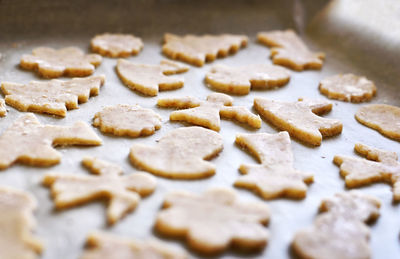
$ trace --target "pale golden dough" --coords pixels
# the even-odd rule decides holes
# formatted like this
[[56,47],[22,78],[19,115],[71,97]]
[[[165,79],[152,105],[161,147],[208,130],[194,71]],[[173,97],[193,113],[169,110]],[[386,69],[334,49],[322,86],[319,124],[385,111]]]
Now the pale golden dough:
[[5,101],[4,99],[0,99],[0,117],[2,117],[6,116],[7,112],[6,106],[5,105]]
[[1,232],[0,237],[0,258],[5,259],[36,259],[43,249],[42,243],[35,237],[31,233],[36,224],[33,214],[33,210],[37,208],[37,203],[33,196],[28,193],[10,187],[0,186],[0,228]]
[[154,96],[158,95],[159,90],[161,91],[178,89],[184,86],[184,80],[182,77],[172,76],[167,76],[173,74],[182,73],[188,71],[189,67],[185,65],[176,62],[165,60],[161,61],[159,65],[136,64],[120,58],[117,63],[117,74],[126,86],[127,85],[130,89],[137,91],[143,95]]
[[278,66],[266,64],[253,64],[255,65],[250,65],[238,67],[231,67],[223,65],[214,65],[206,75],[205,80],[207,84],[211,86],[215,90],[231,94],[237,94],[241,95],[248,94],[251,89],[270,89],[276,87],[282,86],[288,83],[290,79],[290,73],[285,68]]
[[371,258],[371,253],[369,245],[370,231],[365,223],[372,221],[379,217],[380,201],[373,197],[354,191],[337,194],[333,197],[322,201],[320,208],[321,213],[315,220],[313,226],[299,231],[295,234],[292,246],[294,251],[300,258],[309,259],[364,259]]
[[51,192],[54,199],[55,206],[59,209],[72,207],[92,201],[100,198],[107,199],[109,203],[107,210],[107,215],[108,223],[113,224],[120,220],[126,214],[136,208],[140,200],[140,196],[145,196],[151,194],[154,190],[156,186],[156,181],[154,177],[144,172],[138,172],[127,175],[123,175],[122,168],[117,165],[91,157],[87,157],[82,160],[82,164],[92,173],[97,175],[66,174],[48,173],[43,177],[43,184],[51,188]]
[[15,120],[11,126],[4,131],[0,137],[0,146],[8,148],[0,148],[0,169],[4,169],[16,162],[36,166],[50,166],[59,163],[61,158],[61,154],[55,150],[53,146],[58,145],[101,145],[102,141],[95,133],[90,126],[83,122],[79,121],[70,126],[46,125],[40,124],[36,117],[32,113],[28,113]]
[[357,76],[353,74],[340,74],[331,76],[324,79],[320,82],[319,87],[320,92],[326,96],[331,99],[335,99],[343,101],[356,103],[363,102],[371,100],[376,93],[376,88],[375,84],[371,81],[364,77]]
[[124,136],[135,137],[151,135],[157,130],[161,128],[161,123],[162,121],[161,116],[150,109],[143,108],[137,105],[127,105],[119,104],[117,105],[104,107],[102,111],[95,113],[93,121],[93,125],[100,128],[101,132],[108,133],[118,136]]
[[282,65],[298,71],[301,71],[307,69],[321,69],[322,67],[325,54],[321,52],[311,52],[298,35],[294,31],[289,29],[284,31],[279,31],[261,32],[257,34],[258,41],[266,45],[271,48],[271,57],[274,64]]
[[105,83],[105,77],[104,75],[82,78],[73,78],[72,80],[64,81],[55,79],[48,81],[32,81],[26,85],[22,84],[7,82],[2,82],[1,87],[2,91],[5,96],[5,100],[7,104],[21,111],[27,111],[52,114],[65,117],[67,113],[67,109],[78,109],[78,103],[82,103],[87,102],[90,96],[98,95],[100,87]]
[[339,120],[323,118],[319,116],[317,116],[330,111],[332,107],[332,103],[322,100],[304,100],[300,98],[298,102],[291,102],[263,99],[265,98],[254,98],[254,108],[269,122],[278,128],[278,129],[288,131],[290,135],[310,145],[318,146],[322,143],[322,137],[334,136],[341,133],[343,125]]
[[27,54],[23,55],[20,61],[20,66],[25,69],[30,70],[37,70],[40,76],[47,78],[55,78],[63,76],[78,77],[88,76],[93,74],[96,66],[100,65],[102,58],[99,54],[84,54],[84,52],[78,48],[74,47],[70,47],[59,49],[58,50],[46,47],[40,47],[33,50],[31,55]]
[[260,165],[252,164],[242,164],[239,169],[243,176],[239,177],[235,182],[235,186],[255,191],[264,199],[271,199],[283,197],[298,199],[305,198],[307,190],[307,184],[313,182],[313,174],[300,171],[293,168],[294,161],[291,146],[289,134],[286,132],[281,132],[276,134],[261,133],[253,134],[238,134],[236,137],[236,144],[250,152],[261,163]]
[[159,176],[180,179],[196,179],[208,177],[215,174],[216,167],[210,162],[206,161],[216,156],[223,148],[223,144],[222,137],[216,132],[200,127],[186,127],[172,130],[165,135],[153,146],[136,143],[132,146],[130,153],[130,160],[135,166]]
[[395,140],[400,141],[400,108],[395,106],[383,104],[370,104],[360,108],[355,115],[356,120],[364,125],[376,130],[385,136]]
[[162,53],[172,59],[180,60],[196,66],[203,66],[205,62],[209,62],[213,61],[218,57],[224,57],[231,53],[237,52],[241,47],[245,47],[248,41],[248,37],[243,35],[222,34],[220,35],[201,35],[203,36],[191,35],[180,36],[168,33],[164,35],[164,44],[162,47]]
[[168,108],[178,108],[184,110],[175,111],[170,114],[170,121],[184,121],[196,125],[202,126],[216,131],[220,131],[220,118],[232,119],[242,123],[245,123],[254,128],[261,128],[261,118],[257,115],[253,114],[250,110],[243,106],[232,106],[233,98],[225,94],[219,93],[213,93],[208,96],[206,101],[201,101],[194,97],[182,97],[158,99],[157,104],[158,106]]
[[214,254],[222,252],[232,245],[245,250],[258,250],[264,248],[267,243],[268,237],[268,232],[264,225],[268,223],[270,216],[269,210],[266,204],[258,202],[240,202],[233,190],[225,188],[214,188],[209,189],[201,195],[183,191],[175,191],[166,195],[163,206],[164,209],[158,213],[155,226],[155,229],[160,233],[167,236],[185,238],[190,248],[202,254]]
[[105,232],[93,232],[88,235],[87,240],[87,247],[80,259],[187,259],[188,255],[184,251],[155,240],[144,241],[142,240],[121,237],[114,234],[109,234]]
[[91,41],[91,45],[92,51],[96,52],[103,56],[106,56],[114,58],[119,57],[127,57],[131,55],[137,55],[143,48],[143,43],[141,39],[130,34],[105,33],[100,35],[96,35]]
[[356,144],[354,148],[356,152],[366,157],[368,159],[338,155],[334,156],[334,163],[339,166],[341,175],[345,178],[346,186],[349,188],[353,188],[375,183],[380,182],[386,182],[392,185],[393,189],[393,200],[397,202],[400,201],[400,164],[396,153],[389,151],[374,148],[361,144]]

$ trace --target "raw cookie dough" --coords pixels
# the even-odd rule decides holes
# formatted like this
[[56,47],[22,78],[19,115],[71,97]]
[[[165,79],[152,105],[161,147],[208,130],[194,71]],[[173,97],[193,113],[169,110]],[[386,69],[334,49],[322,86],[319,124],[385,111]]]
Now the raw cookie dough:
[[169,132],[165,135],[153,146],[136,143],[132,146],[130,153],[130,159],[133,164],[138,167],[159,176],[180,179],[196,179],[208,177],[215,174],[216,167],[210,162],[206,161],[216,156],[223,148],[223,144],[222,137],[217,133],[213,131],[199,127],[188,127],[175,129]]
[[6,106],[5,105],[5,101],[4,99],[0,99],[0,117],[2,117],[6,116],[7,112]]
[[321,144],[323,135],[325,137],[334,136],[340,134],[342,130],[342,124],[339,120],[323,118],[318,116],[330,111],[332,108],[332,103],[322,100],[304,100],[300,98],[298,102],[291,102],[263,99],[265,98],[254,98],[254,108],[268,121],[279,129],[288,131],[290,135],[310,145],[317,146]]
[[320,82],[319,87],[320,92],[326,96],[331,99],[335,99],[343,101],[356,103],[363,102],[371,100],[376,93],[376,88],[375,84],[371,81],[364,77],[357,76],[353,74],[340,74],[331,76],[324,79]]
[[109,203],[107,210],[107,218],[109,224],[113,224],[120,220],[124,215],[136,208],[140,200],[140,196],[145,196],[151,194],[154,190],[156,186],[156,181],[153,176],[143,172],[139,172],[127,175],[123,175],[122,168],[117,165],[91,157],[87,157],[83,159],[82,163],[91,173],[97,175],[65,174],[49,173],[44,176],[43,180],[43,184],[51,188],[52,195],[55,201],[55,206],[59,209],[72,207],[102,198],[108,199]]
[[281,65],[288,67],[295,70],[300,71],[307,69],[321,69],[322,67],[325,54],[321,52],[311,52],[298,35],[294,31],[289,29],[290,30],[280,31],[261,32],[257,35],[259,42],[264,44],[271,48],[271,57],[274,64]]
[[31,233],[36,224],[33,214],[33,210],[37,208],[37,203],[33,196],[28,193],[10,187],[0,186],[0,228],[1,232],[0,237],[0,258],[5,259],[33,259],[38,258],[38,254],[42,251],[43,247],[40,241],[35,237]]
[[86,250],[80,258],[81,259],[187,259],[188,255],[181,249],[179,249],[155,240],[145,241],[121,237],[103,232],[96,232],[89,234],[87,240],[87,246]]
[[91,45],[92,51],[96,52],[103,56],[106,56],[114,58],[119,57],[127,57],[131,55],[137,55],[141,51],[143,47],[143,43],[141,39],[130,34],[119,34],[105,33],[100,35],[96,35],[91,41]]
[[50,166],[59,163],[62,155],[52,147],[59,145],[101,145],[102,141],[95,133],[89,125],[81,121],[75,123],[71,126],[45,125],[39,123],[38,120],[32,112],[18,117],[11,126],[4,131],[0,137],[0,146],[5,148],[0,148],[0,169],[6,169],[12,164],[16,162],[34,166]]
[[67,113],[67,109],[78,109],[78,103],[82,103],[87,102],[89,97],[94,95],[98,95],[100,87],[105,83],[105,77],[104,75],[82,78],[74,78],[71,80],[63,81],[55,79],[48,81],[32,81],[26,85],[17,83],[3,82],[1,86],[2,91],[5,96],[5,100],[7,104],[21,111],[27,111],[52,114],[65,117]]
[[93,121],[93,125],[100,128],[101,132],[108,133],[118,136],[124,136],[135,137],[151,135],[157,130],[161,128],[161,123],[162,121],[161,116],[150,109],[143,108],[137,105],[127,105],[119,104],[117,105],[104,107],[102,111],[95,113]]
[[320,207],[321,214],[317,216],[312,227],[307,228],[296,233],[292,245],[294,251],[300,258],[309,259],[362,259],[371,258],[371,252],[369,246],[370,231],[365,223],[372,221],[379,217],[380,201],[374,197],[357,192],[353,191],[336,194],[333,198],[323,200]]
[[117,74],[126,86],[127,86],[131,89],[136,91],[144,95],[153,96],[158,95],[159,90],[161,91],[178,89],[184,86],[184,78],[175,76],[167,76],[169,75],[181,73],[188,71],[189,67],[185,65],[175,62],[166,60],[162,60],[159,65],[136,64],[120,58],[117,63]]
[[231,67],[223,65],[214,65],[206,75],[205,80],[207,84],[211,86],[215,90],[231,94],[245,95],[249,93],[251,89],[270,89],[276,87],[282,86],[288,83],[290,79],[290,74],[287,69],[282,67],[268,64],[253,64],[255,65],[250,65],[238,67]]
[[240,202],[233,190],[226,188],[217,188],[213,187],[202,194],[198,194],[182,191],[175,191],[166,195],[163,206],[163,210],[158,213],[156,221],[155,228],[161,234],[172,237],[178,237],[185,238],[190,248],[202,254],[214,254],[222,252],[232,245],[239,248],[247,250],[258,250],[266,246],[268,238],[268,232],[264,225],[268,223],[270,216],[269,210],[266,204],[259,202]]
[[184,121],[193,124],[209,128],[216,131],[220,131],[220,117],[235,120],[239,122],[244,123],[254,128],[261,128],[261,118],[257,115],[253,114],[250,110],[243,106],[232,106],[233,98],[225,94],[219,93],[213,93],[208,96],[206,101],[201,101],[194,97],[182,97],[158,99],[157,105],[161,107],[184,109],[179,111],[175,111],[170,114],[170,121]]
[[40,76],[47,78],[55,78],[63,76],[78,77],[88,76],[93,74],[96,66],[100,65],[102,58],[99,54],[84,54],[84,52],[78,48],[74,47],[70,47],[59,49],[58,50],[46,47],[40,47],[32,50],[32,55],[28,54],[23,55],[20,61],[20,66],[25,69],[30,70],[37,70]]
[[244,35],[220,34],[222,35],[201,35],[203,36],[191,35],[180,36],[168,33],[164,35],[164,44],[161,51],[167,56],[172,59],[180,60],[197,66],[203,66],[205,62],[209,62],[213,61],[218,57],[224,57],[231,53],[237,52],[241,47],[245,47],[248,41],[248,37]]
[[236,144],[247,150],[261,162],[261,165],[251,164],[242,164],[239,169],[243,176],[239,177],[235,182],[235,186],[245,188],[256,191],[263,199],[271,199],[283,197],[298,199],[305,198],[307,190],[307,184],[313,182],[313,174],[300,171],[293,168],[293,154],[291,148],[290,138],[288,133],[285,131],[275,134],[262,133],[252,134],[238,134],[236,137]]
[[364,125],[376,130],[385,136],[391,138],[395,140],[400,141],[400,109],[399,107],[383,104],[370,104],[360,108],[355,115],[356,120]]
[[337,155],[334,158],[334,163],[339,166],[341,175],[345,178],[346,186],[349,188],[353,188],[371,184],[373,183],[382,182],[390,183],[393,187],[393,200],[397,202],[400,201],[400,164],[396,153],[389,151],[373,148],[359,143],[355,145],[354,150],[368,159],[347,156]]

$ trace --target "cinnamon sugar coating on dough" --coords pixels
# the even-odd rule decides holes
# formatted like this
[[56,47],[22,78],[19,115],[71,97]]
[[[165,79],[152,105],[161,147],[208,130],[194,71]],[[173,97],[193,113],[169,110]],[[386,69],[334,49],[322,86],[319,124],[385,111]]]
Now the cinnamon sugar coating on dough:
[[143,43],[141,39],[130,34],[109,33],[105,33],[100,35],[96,35],[91,41],[91,45],[92,51],[96,52],[103,56],[106,56],[114,58],[119,57],[127,57],[131,55],[137,55],[143,48]]
[[5,101],[4,99],[0,99],[0,117],[2,117],[6,116],[7,112],[6,106],[5,105]]
[[191,35],[180,36],[168,33],[164,35],[164,44],[161,51],[167,56],[172,59],[180,60],[196,66],[203,66],[205,62],[209,62],[213,61],[218,57],[224,57],[231,53],[237,52],[241,47],[245,47],[248,41],[248,37],[243,35],[222,34],[220,35],[201,35],[203,36]]

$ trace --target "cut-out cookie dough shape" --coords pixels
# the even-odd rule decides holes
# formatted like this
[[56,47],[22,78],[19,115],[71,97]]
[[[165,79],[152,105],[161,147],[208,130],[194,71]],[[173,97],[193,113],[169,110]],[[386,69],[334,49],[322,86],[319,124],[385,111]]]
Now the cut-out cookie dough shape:
[[93,74],[96,66],[100,65],[102,58],[99,54],[84,54],[84,52],[78,48],[74,47],[69,47],[56,50],[51,48],[44,47],[40,47],[33,50],[31,54],[27,54],[23,55],[20,61],[20,66],[25,69],[30,70],[37,70],[40,76],[47,78],[55,78],[63,76],[78,77],[88,76]]
[[223,65],[214,65],[206,75],[205,80],[213,89],[231,94],[237,94],[241,95],[248,94],[251,88],[254,89],[269,89],[285,85],[290,81],[290,74],[287,69],[282,67],[268,64],[255,64],[251,65],[238,67],[231,67]]
[[108,133],[118,136],[124,136],[135,137],[151,135],[157,130],[161,128],[161,123],[162,121],[161,116],[150,109],[143,108],[137,105],[127,105],[120,104],[113,106],[108,106],[94,115],[93,125],[100,128],[101,132]]
[[383,104],[370,104],[372,105],[367,105],[360,108],[355,115],[357,121],[366,126],[376,130],[385,136],[395,140],[400,141],[400,109],[399,107]]
[[141,39],[130,34],[117,34],[105,33],[100,35],[96,35],[91,41],[91,45],[92,51],[96,52],[103,56],[106,56],[114,58],[119,57],[127,57],[131,55],[137,55],[141,51],[143,47],[143,43]]
[[123,175],[122,168],[117,165],[91,157],[83,158],[82,164],[92,173],[98,176],[88,175],[47,173],[43,179],[43,184],[51,188],[51,193],[54,198],[56,208],[60,209],[72,207],[92,201],[101,198],[108,199],[109,203],[107,210],[107,218],[109,224],[113,224],[120,220],[124,215],[134,210],[138,204],[141,196],[145,196],[151,194],[154,190],[156,186],[156,180],[152,175],[142,172],[127,175]]
[[5,105],[5,101],[4,99],[0,99],[0,117],[2,117],[6,116],[7,112],[6,106]]
[[1,232],[0,237],[0,258],[9,259],[31,259],[38,258],[38,254],[42,251],[43,247],[40,241],[32,235],[32,231],[36,224],[33,215],[33,211],[37,206],[36,200],[29,193],[8,187],[0,186],[0,228]]
[[254,108],[269,122],[281,130],[285,130],[292,136],[308,144],[315,146],[319,146],[322,141],[322,137],[334,136],[340,134],[342,130],[342,124],[339,120],[333,119],[323,118],[319,116],[330,111],[332,108],[332,103],[322,100],[304,100],[300,98],[298,102],[291,102],[263,99],[265,98],[254,98]]
[[357,76],[353,74],[339,74],[332,76],[328,77],[322,80],[319,85],[319,89],[321,93],[331,99],[335,99],[343,101],[356,103],[363,102],[371,100],[376,93],[376,88],[375,84],[371,81],[364,77]]
[[161,51],[167,56],[172,59],[180,60],[196,66],[203,66],[205,62],[209,62],[213,61],[218,57],[224,57],[231,53],[237,52],[241,47],[245,47],[248,41],[248,37],[244,35],[220,34],[222,35],[204,35],[200,36],[194,35],[190,35],[180,36],[168,33],[164,35],[164,44]]
[[393,187],[393,201],[400,202],[400,164],[396,153],[389,151],[377,149],[359,143],[355,145],[354,150],[360,154],[366,157],[366,159],[354,157],[338,155],[334,156],[334,163],[340,167],[340,173],[345,179],[346,186],[349,188],[354,188],[380,182],[385,182],[390,183]]
[[135,166],[159,176],[180,179],[196,179],[208,177],[215,174],[216,167],[212,163],[204,160],[209,160],[217,155],[223,148],[223,142],[221,136],[216,132],[200,127],[188,127],[175,129],[169,132],[160,139],[155,146],[150,146],[135,142],[130,151],[130,160]]
[[239,177],[235,182],[235,186],[256,191],[263,199],[272,199],[282,197],[300,199],[306,197],[307,188],[307,184],[313,182],[313,174],[300,171],[293,168],[293,154],[291,148],[290,138],[288,132],[281,132],[276,134],[261,133],[255,134],[240,134],[236,136],[236,143],[241,147],[246,149],[260,161],[262,165],[248,164],[242,164],[239,169],[243,176]]
[[372,257],[369,244],[370,231],[366,223],[377,219],[379,215],[380,201],[374,197],[357,192],[352,191],[337,194],[333,197],[322,201],[320,208],[321,214],[317,216],[312,227],[307,228],[296,233],[292,245],[294,251],[300,258],[309,259],[363,259]]
[[12,164],[16,162],[34,166],[50,166],[59,163],[62,154],[55,150],[53,146],[60,145],[101,145],[102,141],[95,133],[89,125],[81,121],[75,123],[71,126],[45,125],[41,124],[36,117],[32,113],[28,113],[15,120],[11,126],[4,131],[0,137],[0,146],[8,148],[0,148],[0,169],[8,168]]
[[176,62],[166,60],[162,60],[159,65],[137,64],[119,58],[116,69],[118,75],[125,85],[126,85],[131,89],[139,92],[144,95],[153,96],[157,96],[159,91],[174,90],[183,87],[184,83],[184,79],[182,77],[170,76],[169,75],[187,72],[190,67]]
[[262,32],[258,33],[258,41],[266,45],[271,48],[271,57],[274,64],[281,65],[288,67],[295,70],[300,71],[307,69],[321,69],[325,55],[324,53],[320,52],[311,52],[298,35],[294,31],[289,29],[284,31],[278,31]]
[[181,249],[179,249],[155,240],[145,241],[121,237],[103,232],[96,232],[89,234],[87,240],[87,249],[79,259],[110,259],[112,258],[119,259],[187,259],[188,255]]
[[94,95],[98,95],[100,87],[105,83],[105,76],[101,75],[82,78],[73,78],[72,80],[64,81],[55,79],[48,81],[32,81],[26,85],[22,84],[7,82],[2,82],[1,87],[2,91],[5,96],[5,100],[7,104],[21,111],[27,111],[52,114],[65,117],[67,113],[67,109],[78,109],[78,103],[82,103],[87,102],[89,97]]
[[233,98],[225,94],[219,93],[213,93],[208,95],[206,101],[201,101],[194,97],[182,97],[158,99],[157,105],[161,107],[182,109],[184,110],[175,111],[170,114],[170,121],[184,121],[196,125],[202,126],[216,131],[220,131],[220,118],[232,119],[242,123],[244,123],[254,128],[261,128],[261,118],[257,115],[253,114],[250,110],[243,106],[232,106],[233,102]]
[[158,213],[155,226],[156,230],[163,235],[174,237],[181,237],[186,239],[189,247],[198,252],[205,254],[214,254],[222,252],[232,245],[239,248],[247,250],[258,250],[266,246],[268,239],[268,232],[264,225],[268,223],[270,216],[268,206],[259,202],[240,202],[233,190],[226,188],[217,188],[213,187],[202,194],[196,194],[183,191],[178,191],[172,192],[166,195],[163,205],[163,210]]

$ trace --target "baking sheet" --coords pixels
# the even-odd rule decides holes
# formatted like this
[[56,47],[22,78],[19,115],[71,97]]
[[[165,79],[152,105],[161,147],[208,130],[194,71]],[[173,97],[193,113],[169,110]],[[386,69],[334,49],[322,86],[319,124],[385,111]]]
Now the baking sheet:
[[[170,110],[156,108],[156,98],[190,95],[205,98],[212,91],[203,82],[204,76],[213,64],[223,64],[235,66],[257,63],[271,63],[268,48],[256,43],[255,36],[258,31],[277,29],[297,28],[312,49],[324,51],[328,54],[322,71],[292,72],[290,83],[279,89],[263,91],[252,91],[247,96],[235,96],[234,104],[251,108],[255,96],[273,99],[294,101],[299,97],[324,98],[318,91],[318,83],[323,77],[342,72],[350,72],[366,76],[375,82],[378,88],[378,95],[371,103],[385,103],[400,106],[400,93],[398,89],[399,53],[390,48],[399,37],[392,36],[376,41],[376,33],[369,41],[370,31],[360,30],[363,26],[362,15],[352,15],[361,8],[352,2],[362,5],[362,1],[333,1],[325,8],[326,1],[160,1],[52,1],[48,0],[32,1],[4,1],[0,2],[0,51],[3,55],[0,61],[0,81],[26,83],[32,80],[42,80],[34,73],[18,69],[20,56],[39,46],[56,47],[77,46],[87,51],[92,36],[106,31],[131,33],[144,38],[145,48],[138,56],[130,57],[130,61],[141,63],[156,64],[162,59],[161,42],[163,33],[244,33],[250,37],[248,47],[231,56],[216,61],[201,68],[191,67],[190,71],[182,75],[185,79],[185,86],[178,90],[161,92],[157,97],[144,97],[130,90],[120,81],[115,72],[116,59],[105,58],[94,74],[105,74],[107,79],[98,96],[91,98],[78,109],[70,111],[65,118],[36,114],[41,122],[68,126],[79,119],[91,123],[94,114],[105,106],[123,103],[139,105],[156,110],[163,118],[162,128],[152,136],[134,139],[104,135],[95,129],[105,143],[100,147],[73,147],[57,148],[63,155],[61,163],[51,168],[38,168],[16,165],[0,173],[0,184],[12,186],[29,191],[37,198],[39,206],[35,214],[38,223],[35,234],[44,241],[45,247],[41,259],[63,259],[76,258],[81,254],[88,232],[101,229],[121,235],[141,239],[156,237],[176,246],[186,246],[178,240],[159,237],[153,230],[155,216],[161,205],[164,195],[171,190],[181,189],[199,193],[213,186],[231,187],[239,175],[238,168],[241,163],[257,163],[257,161],[234,145],[235,134],[247,132],[261,132],[276,133],[276,129],[264,121],[261,129],[255,131],[230,121],[222,120],[220,133],[224,140],[224,151],[212,161],[217,167],[216,175],[207,179],[191,181],[171,180],[158,177],[158,185],[154,194],[142,200],[137,209],[112,227],[106,226],[105,205],[99,201],[67,210],[55,211],[47,188],[42,187],[40,182],[44,172],[54,172],[84,174],[88,173],[80,164],[83,155],[92,155],[121,165],[127,174],[135,171],[128,159],[129,150],[133,143],[144,143],[152,145],[168,131],[186,125],[181,123],[171,123],[168,119]],[[354,155],[353,148],[354,143],[361,142],[378,148],[399,151],[399,144],[356,122],[353,115],[361,105],[334,101],[334,109],[324,117],[341,119],[344,125],[342,134],[333,138],[325,139],[320,147],[312,148],[292,140],[296,169],[315,173],[315,181],[309,188],[306,200],[296,201],[283,199],[264,201],[249,191],[236,189],[242,200],[265,202],[271,208],[270,242],[262,253],[241,255],[231,251],[222,254],[220,258],[291,258],[289,246],[295,232],[312,224],[321,200],[345,189],[337,167],[331,161],[335,154]],[[381,216],[371,228],[371,250],[374,258],[400,258],[399,234],[400,230],[399,206],[392,203],[392,192],[387,184],[375,184],[359,190],[379,197],[382,202]],[[9,106],[9,111],[6,118],[0,118],[0,133],[22,114]],[[392,3],[389,9],[396,11],[395,1],[368,1],[368,5]],[[343,16],[343,7],[348,12]]]

